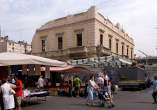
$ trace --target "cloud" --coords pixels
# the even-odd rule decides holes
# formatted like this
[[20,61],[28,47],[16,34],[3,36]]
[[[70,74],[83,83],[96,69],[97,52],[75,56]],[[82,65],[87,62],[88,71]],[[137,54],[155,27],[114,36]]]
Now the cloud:
[[136,50],[135,50],[137,55],[143,55],[136,51],[138,50],[138,49],[143,51],[150,55],[156,55],[157,53],[155,48],[157,45],[157,28],[155,31],[154,27],[157,27],[157,6],[156,8],[157,1],[155,0],[0,0],[0,24],[2,28],[3,35],[9,35],[10,39],[17,40],[25,40],[29,42],[31,42],[33,35],[35,32],[35,30],[48,21],[57,18],[80,12],[86,11],[91,5],[95,4],[100,12],[106,17],[107,17],[113,21],[114,23],[118,22],[122,25],[124,29],[130,36],[134,38],[135,42]]
[[104,14],[102,15],[107,15],[114,23],[119,22],[123,27],[127,33],[129,33],[130,36],[134,38],[135,42],[135,47],[136,45],[135,51],[137,55],[143,56],[142,54],[137,51],[137,50],[141,50],[148,54],[149,55],[157,55],[156,49],[157,43],[157,30],[154,29],[155,25],[157,25],[157,20],[156,22],[157,16],[157,6],[156,8],[157,1],[153,0],[120,0],[116,2],[114,2],[110,7],[112,8],[107,7],[107,11],[106,9],[105,11],[106,7],[102,8],[101,11]]

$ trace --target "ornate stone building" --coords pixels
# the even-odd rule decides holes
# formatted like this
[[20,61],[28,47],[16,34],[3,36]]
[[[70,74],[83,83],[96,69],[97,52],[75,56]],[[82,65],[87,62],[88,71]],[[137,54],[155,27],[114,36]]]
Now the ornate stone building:
[[60,60],[77,59],[93,57],[99,56],[118,55],[126,57],[130,59],[133,59],[134,55],[134,40],[130,37],[128,35],[120,26],[119,22],[115,25],[108,19],[107,19],[96,10],[98,9],[94,6],[90,7],[87,12],[80,13],[72,15],[71,15],[50,21],[43,25],[38,29],[37,29],[32,41],[32,53],[35,55],[58,59]]

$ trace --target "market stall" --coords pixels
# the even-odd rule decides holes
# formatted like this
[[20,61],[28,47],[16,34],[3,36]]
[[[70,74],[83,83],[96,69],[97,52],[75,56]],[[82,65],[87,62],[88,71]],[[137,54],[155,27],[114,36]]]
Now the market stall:
[[[98,69],[94,68],[90,68],[78,66],[67,66],[66,68],[54,67],[50,67],[50,71],[51,75],[50,79],[51,81],[51,86],[49,87],[51,91],[52,95],[67,95],[68,93],[68,84],[69,80],[73,81],[76,75],[80,78],[82,82],[81,85],[81,90],[83,94],[86,88],[86,85],[89,79],[90,75],[94,74],[97,75],[97,73],[101,72],[103,70],[100,68]],[[41,67],[41,71],[45,72],[46,68],[45,67]]]
[[[35,73],[35,72],[39,70],[40,73],[40,64],[41,65],[46,65],[56,67],[66,67],[67,65],[67,63],[56,60],[54,60],[50,59],[37,56],[23,54],[15,53],[11,53],[5,52],[7,53],[0,53],[0,62],[1,80],[7,78],[10,73],[13,74],[18,74],[20,69],[22,70],[23,74],[34,75]],[[37,68],[34,72],[34,69],[37,64],[39,68],[38,70]],[[39,73],[38,75],[40,75]]]
[[22,54],[15,53],[11,53],[5,52],[7,53],[0,53],[0,66],[16,65],[20,65],[31,64],[35,64],[46,65],[58,67],[66,67],[67,65],[67,63],[56,60],[54,60],[50,59],[37,56]]
[[[23,73],[27,74],[27,72],[30,76],[34,74],[34,69],[35,65],[39,65],[39,72],[40,70],[40,65],[46,65],[54,67],[66,67],[67,65],[67,63],[56,60],[54,60],[50,59],[37,56],[22,54],[14,53],[10,53],[6,52],[8,53],[0,53],[0,69],[1,71],[0,76],[2,72],[3,73],[1,79],[0,80],[2,80],[8,77],[9,75],[9,73],[11,73],[15,74],[17,71],[17,73],[21,72],[17,70],[21,69],[23,70],[23,66],[27,67],[24,70],[25,72]],[[30,93],[30,94],[25,95],[25,89],[24,91],[24,95],[23,100],[27,100],[33,97],[33,98],[38,97],[36,98],[40,97],[44,97],[48,95],[48,90],[46,91],[32,90],[34,91],[30,90],[29,89]],[[27,79],[26,81],[28,82],[29,80]],[[36,100],[38,100],[37,98]]]

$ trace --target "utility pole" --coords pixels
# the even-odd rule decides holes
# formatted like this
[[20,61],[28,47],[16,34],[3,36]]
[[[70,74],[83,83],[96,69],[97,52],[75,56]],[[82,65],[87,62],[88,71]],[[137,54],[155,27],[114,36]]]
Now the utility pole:
[[146,56],[146,65],[148,64],[148,60],[147,62],[148,58],[148,55],[144,52],[140,50],[136,50],[138,51],[144,55]]

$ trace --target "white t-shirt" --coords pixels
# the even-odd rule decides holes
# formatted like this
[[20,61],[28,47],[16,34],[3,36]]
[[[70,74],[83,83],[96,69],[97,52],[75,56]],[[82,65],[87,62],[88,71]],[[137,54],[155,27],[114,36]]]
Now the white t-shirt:
[[[107,81],[111,80],[110,79],[108,75],[107,74],[104,78],[105,81],[109,80]],[[110,83],[109,84],[110,86]]]
[[104,84],[104,79],[102,77],[98,77],[97,82],[97,84]]
[[44,82],[43,78],[39,78],[38,83],[39,87],[44,87]]
[[95,81],[90,80],[90,83],[93,88],[96,84]]
[[109,78],[107,74],[104,78],[105,80],[109,80]]
[[3,95],[3,100],[4,108],[7,109],[13,109],[15,106],[14,98],[13,94],[10,94],[10,90],[11,88],[9,84],[10,83],[4,83],[1,87]]

